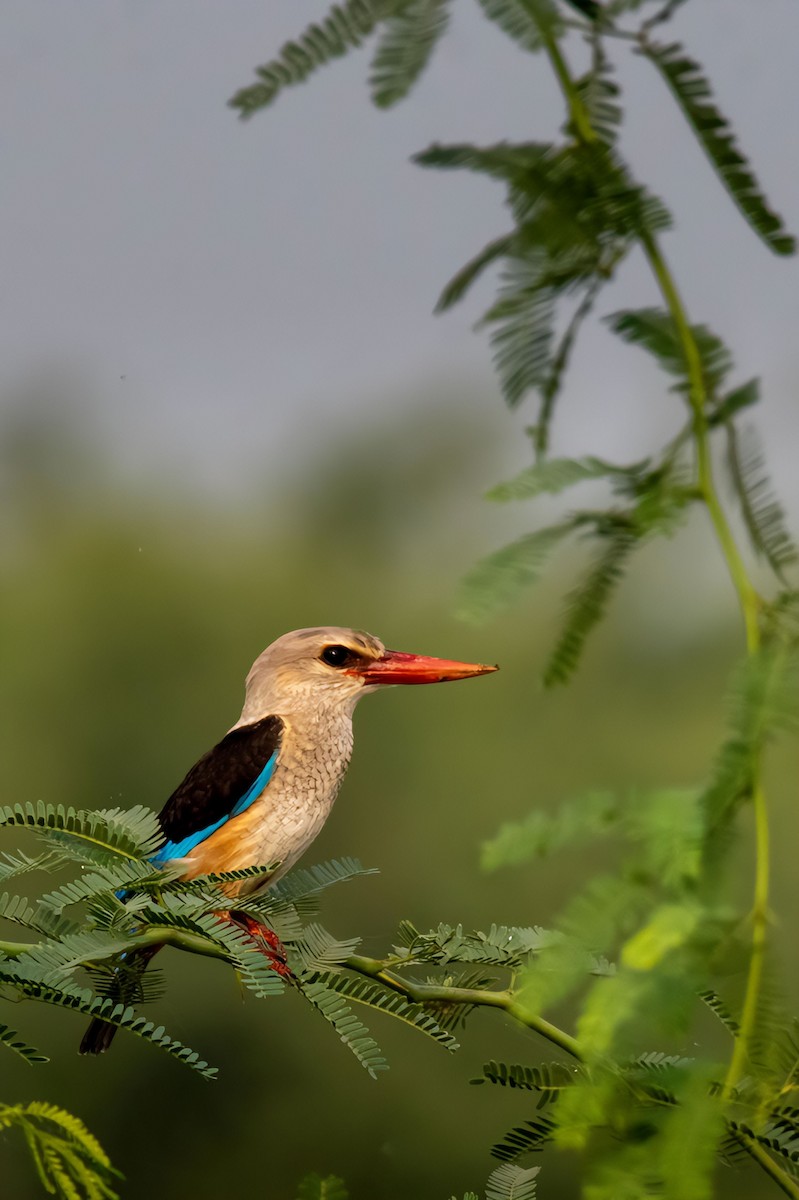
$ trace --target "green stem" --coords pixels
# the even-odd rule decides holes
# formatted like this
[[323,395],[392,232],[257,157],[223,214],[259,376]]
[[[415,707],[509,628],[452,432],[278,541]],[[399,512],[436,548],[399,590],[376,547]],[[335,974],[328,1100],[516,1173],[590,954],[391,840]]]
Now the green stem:
[[799,1200],[799,1183],[788,1174],[757,1141],[739,1129],[735,1129],[734,1135],[736,1139],[746,1150],[749,1154],[787,1196],[791,1197],[795,1200]]
[[[191,953],[230,962],[230,956],[223,948],[199,934],[169,926],[149,926],[146,931],[139,935],[132,950],[153,946],[167,945]],[[13,942],[0,940],[0,953],[8,958],[15,958],[23,954],[36,950],[41,943],[31,943]]]
[[759,1001],[765,964],[768,923],[768,905],[770,868],[768,811],[765,795],[761,784],[756,777],[753,792],[753,803],[755,823],[756,862],[754,897],[751,919],[752,923],[752,944],[739,1032],[735,1042],[733,1054],[724,1084],[725,1091],[729,1094],[738,1083],[746,1071],[749,1045],[756,1025]]
[[37,943],[23,943],[0,940],[0,954],[8,958],[14,958],[21,954],[32,951],[36,948]]
[[[675,326],[682,347],[689,379],[689,401],[694,415],[693,428],[697,467],[697,485],[710,517],[739,601],[744,623],[747,652],[750,657],[758,653],[761,642],[759,619],[760,600],[752,584],[719,499],[714,479],[706,415],[708,397],[698,348],[679,293],[654,237],[645,232],[641,238],[643,247]],[[740,1026],[724,1085],[724,1093],[729,1096],[745,1072],[751,1039],[755,1029],[764,969],[767,936],[770,865],[768,807],[760,776],[760,763],[758,754],[752,764],[753,804],[755,819],[755,877],[752,916],[752,943]]]
[[596,142],[596,135],[591,125],[589,114],[574,84],[567,64],[556,39],[550,34],[544,33],[544,42],[546,51],[569,109],[575,133],[581,142],[588,144]]
[[539,1016],[530,1013],[528,1009],[519,1003],[511,991],[496,991],[431,984],[421,984],[407,980],[387,968],[381,960],[355,955],[347,958],[343,964],[350,970],[376,980],[416,1003],[440,1002],[465,1006],[488,1007],[503,1011],[514,1020],[539,1034],[579,1061],[583,1061],[583,1055],[578,1042],[566,1032]]
[[[530,1013],[528,1009],[521,1005],[510,991],[495,991],[410,982],[389,969],[383,961],[353,954],[342,964],[354,972],[377,980],[385,986],[417,1003],[437,1002],[500,1009],[514,1020],[539,1034],[576,1059],[583,1061],[582,1052],[577,1041],[567,1033],[543,1018]],[[158,945],[168,945],[183,951],[230,962],[230,956],[224,949],[202,935],[168,926],[151,926],[137,938],[135,949]],[[0,952],[8,957],[14,957],[36,949],[37,943],[24,943],[0,941]]]
[[694,418],[693,429],[697,463],[698,489],[707,508],[738,598],[745,626],[747,650],[750,655],[756,653],[760,645],[759,614],[760,603],[719,500],[714,480],[706,414],[708,398],[700,354],[677,287],[655,239],[648,231],[643,231],[640,241],[675,326],[685,360],[689,381],[689,400]]
[[[744,625],[747,652],[750,657],[756,655],[760,647],[760,599],[751,581],[719,498],[714,478],[708,431],[707,413],[708,395],[699,349],[677,286],[654,236],[645,228],[639,235],[641,244],[676,329],[684,358],[689,381],[689,401],[693,416],[693,436],[696,458],[698,491],[707,509],[738,599]],[[755,879],[752,918],[752,942],[741,1023],[723,1089],[728,1096],[745,1071],[751,1039],[755,1028],[764,968],[768,920],[769,872],[769,828],[766,798],[759,775],[759,760],[753,763],[753,802],[755,817]],[[573,126],[580,141],[587,145],[597,140],[589,116],[572,80],[567,64],[555,39],[546,35],[545,42],[548,56],[570,111]]]
[[210,957],[230,963],[230,956],[224,948],[201,935],[169,926],[149,926],[147,931],[137,938],[136,949],[143,947],[165,945],[194,954]]

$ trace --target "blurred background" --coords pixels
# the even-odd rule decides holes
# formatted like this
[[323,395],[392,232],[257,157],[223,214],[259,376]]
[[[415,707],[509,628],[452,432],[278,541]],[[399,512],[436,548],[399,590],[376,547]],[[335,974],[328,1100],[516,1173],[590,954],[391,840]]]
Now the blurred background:
[[[547,924],[597,861],[577,852],[527,871],[481,876],[478,845],[503,821],[592,787],[631,789],[701,780],[723,727],[722,688],[741,641],[730,590],[703,522],[643,554],[571,688],[544,695],[537,682],[575,562],[559,561],[545,585],[507,616],[475,631],[453,619],[456,582],[480,555],[547,517],[546,510],[489,507],[480,493],[528,462],[531,408],[510,415],[499,400],[484,339],[471,331],[494,283],[443,320],[429,315],[440,287],[471,253],[504,228],[500,193],[478,179],[420,172],[407,157],[433,140],[551,137],[562,119],[560,102],[544,64],[521,56],[465,2],[416,96],[388,115],[368,107],[363,54],[337,64],[242,127],[224,102],[278,46],[321,12],[322,4],[143,2],[5,0],[0,81],[4,160],[4,317],[0,330],[0,745],[7,801],[43,799],[83,806],[161,804],[188,767],[238,716],[245,670],[265,645],[285,629],[324,622],[363,626],[399,649],[501,662],[501,674],[454,689],[401,690],[366,702],[357,714],[357,749],[344,791],[309,860],[354,853],[381,873],[329,893],[324,920],[337,934],[362,934],[368,954],[387,949],[398,921]],[[246,1002],[217,965],[173,954],[164,964],[172,985],[158,1012],[171,1031],[221,1067],[219,1082],[209,1085],[131,1038],[99,1062],[78,1059],[79,1021],[25,1006],[12,1022],[54,1056],[37,1072],[4,1059],[3,1099],[51,1098],[85,1118],[127,1177],[125,1197],[214,1197],[227,1187],[287,1200],[306,1170],[345,1176],[354,1198],[444,1197],[484,1183],[490,1141],[527,1114],[517,1097],[467,1086],[486,1057],[531,1061],[550,1054],[489,1014],[477,1014],[453,1058],[403,1027],[371,1022],[393,1068],[375,1084],[297,998]],[[742,379],[762,373],[767,400],[757,418],[775,480],[797,529],[797,264],[771,258],[740,221],[645,64],[620,58],[630,103],[625,146],[639,173],[674,207],[679,229],[665,244],[695,320],[706,321],[734,347]],[[799,230],[799,179],[791,134],[799,116],[793,69],[799,11],[789,0],[771,0],[767,11],[740,0],[688,4],[676,30],[707,68],[774,205]],[[645,360],[594,326],[578,351],[555,429],[554,451],[632,458],[659,444],[681,417]],[[793,756],[775,756],[775,911],[787,918],[795,906]],[[1,1195],[18,1200],[40,1195],[23,1151],[4,1134]],[[607,307],[655,302],[641,263],[629,262]],[[759,1177],[723,1173],[730,1196],[770,1195]],[[567,1159],[564,1176],[543,1195],[576,1195]],[[739,874],[746,891],[750,864],[744,847]]]

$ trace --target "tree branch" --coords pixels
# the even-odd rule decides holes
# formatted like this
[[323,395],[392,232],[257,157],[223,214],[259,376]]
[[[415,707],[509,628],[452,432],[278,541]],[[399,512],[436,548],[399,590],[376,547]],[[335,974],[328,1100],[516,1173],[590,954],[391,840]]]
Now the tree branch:
[[434,984],[422,984],[407,980],[389,969],[381,960],[355,955],[346,959],[342,965],[352,971],[376,980],[416,1003],[446,1003],[465,1006],[488,1007],[503,1011],[515,1021],[539,1034],[579,1061],[583,1061],[583,1054],[578,1042],[570,1035],[543,1018],[532,1013],[518,1001],[512,992],[456,987]]

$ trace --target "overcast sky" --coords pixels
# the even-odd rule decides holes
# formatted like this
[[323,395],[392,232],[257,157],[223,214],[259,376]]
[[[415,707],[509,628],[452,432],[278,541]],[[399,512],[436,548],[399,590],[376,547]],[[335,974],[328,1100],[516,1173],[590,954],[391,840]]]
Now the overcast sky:
[[[506,225],[499,188],[460,173],[438,174],[411,166],[409,156],[432,141],[551,137],[562,118],[560,102],[544,60],[523,55],[483,19],[474,0],[456,0],[454,24],[415,96],[387,115],[371,108],[364,84],[369,59],[363,51],[329,67],[249,123],[240,123],[225,102],[279,46],[327,7],[306,0],[4,0],[0,49],[0,116],[4,165],[0,382],[6,405],[16,385],[42,371],[79,370],[92,385],[99,429],[127,465],[199,477],[214,485],[247,478],[387,410],[431,380],[453,378],[479,395],[511,435],[533,415],[506,416],[496,393],[485,339],[471,325],[491,299],[491,281],[467,304],[444,318],[431,316],[438,290],[458,266]],[[623,76],[631,107],[625,145],[639,174],[675,208],[679,229],[665,243],[695,320],[708,322],[735,347],[742,375],[764,374],[768,399],[762,422],[781,483],[798,503],[796,388],[799,378],[799,275],[796,261],[775,259],[742,224],[647,64],[627,58]],[[799,232],[799,171],[797,167],[799,6],[792,0],[692,0],[672,29],[705,65],[775,208]],[[598,331],[590,333],[569,377],[569,413],[559,428],[558,449],[637,453],[651,438],[658,382],[641,357]],[[631,263],[603,308],[657,301],[651,282],[639,263]]]

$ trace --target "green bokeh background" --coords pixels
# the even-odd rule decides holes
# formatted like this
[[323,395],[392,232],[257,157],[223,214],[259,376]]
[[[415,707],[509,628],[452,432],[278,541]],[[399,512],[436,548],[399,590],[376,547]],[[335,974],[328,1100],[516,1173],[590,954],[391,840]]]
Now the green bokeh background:
[[[454,620],[455,583],[478,555],[538,518],[533,511],[492,511],[479,497],[501,467],[500,410],[480,412],[432,389],[392,421],[345,436],[323,455],[223,501],[163,479],[116,478],[79,415],[49,402],[21,406],[4,439],[0,600],[2,648],[0,747],[6,802],[45,800],[86,807],[162,803],[190,764],[238,717],[244,675],[256,653],[286,629],[317,623],[353,624],[376,633],[394,648],[501,663],[500,674],[451,688],[401,689],[367,700],[357,711],[355,758],[333,815],[305,861],[352,854],[381,872],[330,892],[324,922],[342,936],[361,934],[367,954],[388,948],[398,921],[545,924],[602,861],[595,849],[570,852],[526,869],[486,875],[479,871],[479,845],[501,822],[597,786],[624,790],[696,782],[706,773],[723,726],[722,688],[740,644],[735,612],[702,522],[679,543],[646,551],[571,688],[544,694],[537,680],[575,562],[567,559],[514,611],[477,630]],[[210,961],[164,952],[169,991],[157,1008],[169,1031],[220,1067],[219,1082],[208,1084],[143,1043],[121,1035],[111,1054],[97,1061],[77,1057],[81,1021],[31,1004],[8,1010],[3,1019],[52,1054],[52,1063],[36,1071],[4,1054],[3,1100],[46,1098],[68,1107],[89,1123],[126,1177],[125,1198],[208,1198],[232,1194],[292,1200],[299,1177],[311,1170],[344,1176],[354,1200],[439,1200],[482,1185],[491,1167],[490,1142],[530,1114],[523,1096],[467,1085],[487,1057],[533,1062],[552,1058],[551,1050],[489,1012],[475,1014],[454,1056],[390,1020],[369,1019],[393,1069],[374,1083],[326,1025],[293,994],[264,1002],[241,996],[231,972]],[[776,908],[790,926],[797,822],[792,793],[793,758],[784,750],[774,763]],[[17,1134],[3,1134],[0,1196],[24,1200],[41,1194]],[[553,1156],[539,1187],[542,1199],[577,1195],[573,1162]],[[754,1199],[772,1194],[758,1174],[721,1171],[723,1194]],[[737,850],[742,896],[751,874],[744,838]],[[791,950],[791,933],[777,928],[784,949]]]

